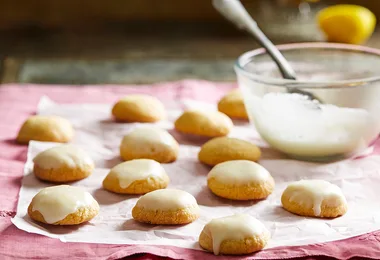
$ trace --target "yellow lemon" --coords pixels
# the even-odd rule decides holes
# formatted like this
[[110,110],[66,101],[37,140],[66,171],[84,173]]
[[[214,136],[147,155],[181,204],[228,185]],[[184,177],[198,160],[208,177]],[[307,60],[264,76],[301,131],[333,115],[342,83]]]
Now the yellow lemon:
[[319,26],[326,35],[328,41],[335,42],[355,44],[359,44],[362,43],[370,37],[374,30],[376,23],[376,17],[371,11],[364,7],[356,5],[335,5],[326,8],[320,11],[317,18]]

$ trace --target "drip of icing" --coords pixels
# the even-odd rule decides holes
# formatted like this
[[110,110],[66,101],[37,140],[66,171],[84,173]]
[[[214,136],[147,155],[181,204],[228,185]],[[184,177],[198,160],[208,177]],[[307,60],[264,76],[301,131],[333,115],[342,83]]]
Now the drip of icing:
[[249,215],[243,214],[235,214],[235,215],[219,218],[213,219],[205,226],[204,231],[208,236],[212,238],[213,244],[213,251],[215,255],[218,255],[220,251],[220,245],[226,240],[243,240],[247,238],[255,236],[259,236],[263,234],[268,234],[269,236],[269,231],[265,227],[260,221]]
[[335,185],[323,180],[302,180],[290,184],[283,193],[288,193],[290,202],[295,202],[301,205],[308,207],[312,207],[314,212],[315,216],[320,216],[321,212],[321,206],[323,201],[325,201],[326,205],[331,207],[335,207],[347,202],[340,188]]
[[46,150],[38,154],[33,160],[33,162],[42,168],[46,169],[50,169],[59,168],[63,166],[67,166],[73,168],[77,167],[84,168],[90,166],[94,167],[94,162],[88,154],[80,148],[76,146],[68,144],[69,145],[60,145]]
[[173,189],[162,189],[160,190],[156,190],[148,193],[144,195],[137,201],[136,206],[139,207],[144,208],[148,210],[176,210],[185,208],[190,207],[194,207],[199,208],[196,199],[189,193],[181,190]]
[[236,160],[232,161],[228,161],[217,165],[210,171],[208,175],[207,179],[214,178],[218,181],[227,184],[236,185],[240,185],[250,183],[260,183],[265,181],[270,178],[270,174],[265,168],[258,164],[254,162],[246,160]]
[[149,178],[169,179],[163,167],[157,162],[153,160],[147,159],[136,159],[119,164],[111,169],[109,176],[114,176],[118,179],[120,187],[124,189],[129,187],[134,181],[140,180],[151,179]]
[[67,185],[60,185],[42,189],[33,199],[33,204],[32,211],[39,211],[42,215],[47,223],[51,224],[64,219],[68,215],[76,212],[80,208],[90,206],[96,202],[90,193],[86,192],[80,188]]
[[[158,143],[163,144],[169,146],[176,146],[177,144],[176,140],[166,131],[162,129],[160,129],[156,127],[140,127],[133,130],[123,138],[122,145],[126,145],[126,146],[130,145],[130,142],[136,141],[140,141],[146,143]],[[142,147],[138,147],[139,149]]]

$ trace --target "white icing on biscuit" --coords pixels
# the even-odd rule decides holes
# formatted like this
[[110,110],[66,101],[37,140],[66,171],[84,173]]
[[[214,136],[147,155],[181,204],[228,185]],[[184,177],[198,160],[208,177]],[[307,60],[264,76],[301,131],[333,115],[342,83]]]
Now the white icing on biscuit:
[[121,145],[121,149],[136,149],[140,150],[147,149],[148,152],[152,147],[136,146],[134,148],[133,144],[140,144],[138,145],[147,144],[160,144],[172,147],[177,147],[177,141],[166,131],[162,129],[155,127],[138,127],[126,135],[123,139]]
[[221,163],[212,168],[208,175],[207,179],[213,178],[217,181],[225,184],[232,185],[242,185],[250,183],[261,183],[267,181],[271,176],[269,172],[265,168],[258,164],[254,162],[246,160],[234,160]]
[[80,148],[73,145],[70,144],[66,145],[62,145],[51,148],[44,151],[38,154],[32,161],[41,168],[46,169],[55,169],[60,167],[65,166],[72,168],[78,168],[82,169],[86,167],[94,167],[94,163],[90,156],[84,151]]
[[137,201],[136,206],[148,210],[176,210],[183,209],[188,207],[192,207],[199,208],[196,199],[189,193],[181,190],[173,189],[162,189],[160,190],[156,190],[148,193],[143,196]]
[[160,179],[164,180],[169,178],[166,173],[163,167],[157,162],[153,160],[147,159],[136,159],[119,164],[111,169],[109,176],[113,175],[118,179],[120,187],[124,189],[129,187],[134,181],[141,180],[148,180],[152,178],[156,179]]
[[301,180],[296,182],[290,183],[284,192],[288,198],[290,202],[294,202],[302,206],[310,208],[311,207],[313,209],[315,216],[320,216],[321,212],[321,207],[323,200],[327,206],[332,207],[336,207],[342,204],[346,204],[346,200],[340,188],[332,183],[322,180]]
[[243,240],[247,238],[251,238],[255,236],[263,236],[261,235],[269,236],[269,232],[261,222],[255,218],[249,215],[243,214],[235,214],[235,215],[219,218],[214,219],[209,222],[204,228],[204,232],[212,239],[213,243],[213,251],[215,255],[218,255],[220,250],[220,245],[226,240]]
[[70,214],[75,213],[79,209],[83,207],[87,207],[92,205],[93,203],[97,203],[91,194],[77,187],[66,185],[60,185],[42,189],[33,199],[32,211],[39,211],[42,215],[47,223],[51,224],[56,222],[62,220]]

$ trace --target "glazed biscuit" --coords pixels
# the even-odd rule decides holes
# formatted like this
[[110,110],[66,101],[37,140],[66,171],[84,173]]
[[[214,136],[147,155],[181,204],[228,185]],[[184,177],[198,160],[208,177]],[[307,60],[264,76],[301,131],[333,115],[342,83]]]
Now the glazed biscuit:
[[248,119],[248,115],[245,107],[243,97],[240,90],[238,89],[234,89],[225,95],[218,103],[218,110],[223,113],[232,118],[243,119]]
[[57,183],[62,183],[80,180],[89,176],[92,172],[94,168],[94,163],[90,156],[80,148],[76,146],[68,144],[65,144],[48,149],[40,153],[33,159],[34,165],[33,171],[36,177],[42,180]]
[[42,190],[35,195],[28,208],[28,214],[30,218],[36,221],[48,224],[57,225],[77,225],[92,219],[99,213],[99,206],[96,200],[92,197],[90,193],[86,192],[80,188],[66,185],[60,185],[42,189]]
[[106,177],[103,182],[103,187],[107,190],[117,193],[126,194],[144,194],[158,189],[162,189],[166,188],[169,183],[169,178],[164,169],[159,163],[153,160],[147,159],[137,159],[122,163],[112,168],[108,175]]
[[213,168],[209,173],[207,177],[207,183],[210,190],[217,196],[234,200],[250,200],[263,199],[269,196],[273,192],[275,184],[274,185],[274,180],[268,171],[260,165],[254,162],[246,160],[234,160],[221,163],[213,167]]
[[339,187],[324,180],[302,180],[300,181],[294,182],[288,185],[282,195],[281,200],[283,207],[288,211],[297,215],[313,217],[326,218],[334,218],[345,214],[347,210],[347,203],[344,195]]
[[257,146],[247,141],[235,138],[223,137],[218,137],[220,138],[215,138],[205,143],[198,154],[198,160],[208,165],[213,166],[226,161],[237,160],[241,160],[258,161],[261,155],[261,151]]
[[151,159],[161,163],[167,163],[175,161],[177,159],[179,146],[177,141],[166,131],[162,129],[155,127],[140,127],[133,130],[125,136],[122,140],[120,147],[120,154],[121,158],[125,161],[136,159]]
[[199,237],[199,242],[200,246],[208,251],[212,252],[216,255],[222,254],[229,255],[238,255],[249,254],[260,250],[264,248],[270,239],[270,233],[261,222],[251,216],[244,214],[235,214],[235,215],[214,219],[205,225]]
[[175,128],[177,131],[182,133],[207,137],[214,137],[225,136],[229,134],[233,127],[233,123],[229,117],[222,113],[217,111],[206,111],[190,110],[184,112],[175,122]]
[[55,116],[50,116],[36,115],[30,117],[24,122],[19,131],[16,141],[22,144],[27,144],[30,140],[49,142],[55,142],[64,143],[68,142],[72,139],[74,135],[74,131],[72,126],[70,122],[66,119],[61,117]]
[[192,195],[182,190],[170,189],[162,189],[153,191],[142,196],[137,202],[132,211],[133,218],[137,221],[145,223],[163,225],[175,225],[191,223],[199,217],[200,210],[196,200]]
[[158,99],[152,96],[147,95],[133,94],[134,95],[129,95],[121,99],[113,106],[112,110],[112,114],[117,121],[134,122],[156,122],[164,119],[166,115],[164,106]]

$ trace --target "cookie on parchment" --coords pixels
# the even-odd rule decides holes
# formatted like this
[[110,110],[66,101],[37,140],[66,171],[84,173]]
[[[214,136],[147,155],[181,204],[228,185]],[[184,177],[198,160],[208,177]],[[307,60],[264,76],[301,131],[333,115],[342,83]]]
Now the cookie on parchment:
[[145,223],[163,225],[172,225],[187,224],[192,222],[198,218],[200,213],[200,210],[196,200],[192,195],[185,191],[174,189],[162,189],[153,191],[142,196],[137,202],[132,211],[133,218],[137,221]]
[[42,180],[57,183],[62,183],[80,180],[86,178],[91,174],[95,166],[93,161],[87,153],[79,147],[69,144],[64,144],[46,150],[40,153],[33,159],[34,165],[33,171],[36,177]]
[[38,192],[33,198],[28,208],[28,214],[33,220],[47,224],[58,225],[77,225],[91,220],[99,213],[99,205],[95,199],[93,198],[91,194],[78,187],[66,185],[59,185],[45,188]]
[[261,153],[260,149],[255,145],[247,141],[235,138],[225,137],[219,137],[210,140],[203,145],[198,155],[198,159],[202,162],[208,165],[213,166],[226,161],[235,160],[247,160],[256,162],[260,159]]
[[207,177],[207,183],[210,190],[217,196],[233,200],[252,200],[263,199],[269,196],[273,192],[275,184],[274,180],[268,171],[260,165],[254,162],[246,160],[234,160],[221,163],[213,167]]
[[218,111],[208,111],[192,110],[188,110],[183,113],[175,122],[175,129],[179,132],[186,134],[208,137],[214,137],[225,136],[229,134],[233,127],[233,124],[230,118],[224,114]]
[[19,143],[26,144],[31,140],[49,142],[54,142],[65,143],[69,142],[73,138],[74,134],[73,128],[71,124],[67,119],[57,116],[34,115],[30,117],[24,122],[19,131],[16,141]]
[[241,89],[234,89],[225,95],[218,103],[218,110],[223,113],[232,118],[241,119],[248,119],[248,115],[245,106],[242,94],[240,90]]
[[151,159],[161,163],[167,163],[175,161],[177,159],[179,147],[178,142],[165,130],[161,129],[157,127],[152,126],[150,127],[140,127],[136,128],[123,137],[120,147],[120,154],[121,158],[125,161],[136,159]]
[[343,193],[339,187],[327,181],[321,180],[301,180],[289,184],[282,194],[281,201],[284,208],[288,211],[297,215],[313,217],[326,218],[334,218],[345,214],[347,210],[347,203]]
[[166,114],[164,106],[161,101],[154,97],[153,96],[137,94],[132,94],[125,97],[121,99],[113,106],[112,110],[112,114],[117,121],[128,122],[156,122],[162,120],[166,117]]
[[169,183],[169,178],[164,169],[158,162],[148,159],[135,159],[117,165],[111,169],[111,170],[103,181],[103,187],[107,190],[117,193],[124,194],[144,194],[159,189],[163,189],[167,187]]
[[229,255],[240,255],[249,254],[260,250],[264,248],[270,239],[270,233],[260,221],[249,215],[243,214],[235,214],[235,215],[213,219],[204,227],[199,237],[199,242],[200,246],[208,251],[212,252],[216,255],[222,254]]

